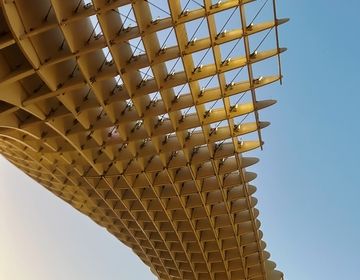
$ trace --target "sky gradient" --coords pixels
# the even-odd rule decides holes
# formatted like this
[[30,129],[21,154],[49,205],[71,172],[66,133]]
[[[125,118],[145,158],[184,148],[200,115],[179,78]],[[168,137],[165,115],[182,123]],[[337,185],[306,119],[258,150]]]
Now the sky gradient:
[[[250,170],[259,173],[254,184],[258,189],[256,194],[264,238],[272,259],[285,274],[285,279],[300,280],[325,279],[329,280],[348,279],[358,279],[360,222],[359,191],[360,152],[357,141],[360,99],[357,84],[360,72],[357,53],[360,48],[360,40],[358,35],[360,2],[353,0],[346,1],[346,5],[336,1],[277,1],[278,17],[290,17],[290,22],[280,28],[280,43],[289,50],[282,56],[284,80],[283,86],[272,86],[268,94],[262,99],[273,98],[279,100],[276,105],[261,112],[261,119],[273,124],[263,132],[264,150],[248,154],[257,156],[262,160]],[[0,279],[14,280],[113,279],[155,279],[148,269],[124,246],[105,230],[28,178],[23,173],[0,158]],[[267,94],[266,88],[261,94]]]

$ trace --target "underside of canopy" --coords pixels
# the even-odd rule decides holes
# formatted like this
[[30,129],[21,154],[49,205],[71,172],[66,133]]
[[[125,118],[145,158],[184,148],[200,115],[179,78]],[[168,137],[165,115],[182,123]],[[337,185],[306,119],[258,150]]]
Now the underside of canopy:
[[[284,274],[276,270],[263,241],[254,194],[256,188],[250,183],[257,175],[245,169],[258,162],[257,158],[246,157],[244,153],[263,146],[261,131],[270,122],[260,121],[260,110],[275,104],[276,100],[266,99],[267,85],[281,80],[280,53],[286,50],[279,47],[278,26],[288,20],[277,18],[275,1],[231,0],[226,1],[140,0],[0,0],[0,153],[11,162],[43,186],[106,229],[134,251],[159,279],[212,279],[281,280]],[[258,100],[258,92],[264,92]]]

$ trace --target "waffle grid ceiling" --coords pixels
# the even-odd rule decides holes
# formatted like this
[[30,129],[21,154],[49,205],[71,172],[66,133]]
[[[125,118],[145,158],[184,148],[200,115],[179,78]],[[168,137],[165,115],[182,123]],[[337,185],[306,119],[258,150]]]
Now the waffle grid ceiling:
[[[279,47],[278,26],[288,20],[277,18],[275,1],[232,0],[213,2],[209,0],[185,1],[135,0],[67,0],[2,0],[0,20],[0,151],[7,159],[49,190],[104,227],[135,252],[159,279],[226,279],[277,280],[283,277],[270,259],[263,240],[254,196],[255,187],[249,184],[257,175],[245,169],[257,162],[256,158],[243,156],[244,153],[263,146],[261,130],[270,124],[260,120],[259,111],[276,103],[273,99],[257,99],[257,93],[265,86],[281,80],[280,55],[285,49]],[[269,76],[261,76],[262,72],[271,70],[277,73]],[[270,21],[259,21],[270,16]]]

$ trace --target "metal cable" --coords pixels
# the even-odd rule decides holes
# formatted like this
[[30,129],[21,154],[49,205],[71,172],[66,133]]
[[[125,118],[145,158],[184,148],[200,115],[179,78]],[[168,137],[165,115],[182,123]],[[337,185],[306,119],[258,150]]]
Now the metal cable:
[[174,27],[172,27],[170,31],[166,37],[163,43],[160,48],[161,50],[164,46],[165,48],[165,45],[167,41],[172,33],[174,29]]
[[[137,50],[139,49],[140,51],[145,52],[140,49],[139,48],[139,46],[142,41],[140,38],[136,46],[135,45],[135,49],[132,54],[130,58],[130,60],[134,57]],[[130,46],[134,46],[132,45],[129,43]]]
[[198,63],[195,69],[199,67],[204,59],[205,59],[206,55],[207,55],[211,48],[208,48],[204,55],[203,55],[201,59]]
[[191,109],[193,106],[189,107],[188,107],[187,111],[184,113],[184,117],[186,117],[188,113]]
[[252,24],[261,12],[265,6],[267,4],[268,0],[265,0],[265,1],[256,14],[250,23],[251,24]]
[[228,54],[225,58],[224,61],[229,58],[229,57],[234,50],[238,44],[240,42],[241,38],[238,38],[236,42]]
[[[251,21],[250,24],[252,24],[261,12],[265,6],[268,1],[269,0],[265,0],[265,1]],[[238,38],[236,42],[225,58],[224,61],[226,61],[230,56],[237,46],[241,39],[242,38]],[[233,82],[243,69],[245,67],[241,67],[231,82]],[[225,26],[228,22],[236,9],[235,8],[232,14],[231,14],[229,18],[223,26],[220,32],[218,33],[220,34]],[[254,51],[256,51],[267,37],[267,34],[256,48]],[[273,28],[273,26],[269,31],[268,34]]]
[[75,72],[78,68],[78,64],[76,64],[71,73],[69,76],[69,78],[72,78],[73,77]]
[[132,47],[136,48],[137,46],[137,50],[141,51],[141,52],[145,53],[145,49],[144,51],[143,49],[138,47],[139,46],[134,45],[127,41],[122,42],[125,43]]
[[[120,12],[115,9],[111,9],[112,11],[126,18],[127,16],[129,20],[137,24],[137,21],[128,16],[130,14],[126,15]],[[132,9],[131,8],[129,12],[131,12]]]
[[192,35],[190,40],[189,41],[189,42],[193,40],[194,38],[194,37],[201,26],[203,22],[205,19],[205,18],[204,16],[196,29]]
[[50,6],[47,13],[44,18],[44,21],[47,21],[49,15],[53,7],[51,4]]
[[274,28],[275,27],[271,27],[263,38],[257,46],[254,51],[257,51],[259,48],[263,43],[270,33]]
[[237,9],[237,8],[238,7],[234,8],[231,14],[222,27],[219,33],[217,34],[221,34],[221,33],[224,29],[227,24],[230,20]]
[[[222,140],[214,150],[215,153],[223,144],[228,138],[224,138],[226,139]],[[247,113],[243,119],[242,119],[238,125],[241,125],[249,115],[251,113]]]
[[93,28],[91,33],[87,41],[85,42],[88,43],[90,43],[88,42],[92,39],[91,38],[93,35],[96,29],[99,24],[99,22],[98,20]]
[[241,125],[247,118],[250,114],[251,113],[247,113],[238,124],[239,125]]
[[182,10],[180,14],[181,15],[184,13],[187,7],[191,0],[188,0],[186,4]]
[[218,122],[216,126],[213,128],[211,128],[211,131],[209,135],[210,136],[213,134],[220,125],[222,123],[223,123],[224,120],[223,120],[219,122]]
[[91,87],[89,87],[89,89],[84,98],[83,99],[84,101],[87,100],[91,91]]
[[242,67],[238,70],[236,74],[231,81],[230,84],[234,82],[234,81],[244,68],[244,66]]
[[212,105],[209,109],[208,111],[212,110],[217,103],[220,99],[217,99]]
[[177,64],[181,58],[182,57],[178,57],[175,63],[169,72],[169,73],[173,73],[172,72],[175,68]]
[[[254,52],[258,50],[259,48],[263,43],[273,29],[275,27],[271,27],[273,28],[270,28],[266,34],[262,39],[255,49]],[[242,66],[244,67],[241,67],[231,81],[230,84],[233,82],[234,82],[234,81],[244,68],[246,66]]]
[[180,89],[176,95],[176,98],[178,98],[178,96],[179,96],[186,85],[187,84],[183,84],[182,88]]
[[193,2],[205,9],[205,7],[206,6],[202,5],[196,1],[194,0],[190,0]]
[[77,12],[83,0],[79,0],[79,1],[74,11],[74,13],[78,13]]
[[156,5],[152,3],[148,0],[144,0],[144,1],[157,8],[168,15],[171,16],[171,14],[167,11]]
[[99,71],[101,71],[103,67],[107,60],[108,55],[110,54],[110,50],[109,49],[103,60],[101,65],[98,70]]
[[241,95],[238,99],[234,105],[237,105],[245,95],[248,91],[247,91],[242,94]]
[[126,22],[129,17],[130,14],[132,10],[132,8],[131,8],[126,16],[124,21],[121,26],[118,32],[117,31],[118,34],[122,31],[124,26]]

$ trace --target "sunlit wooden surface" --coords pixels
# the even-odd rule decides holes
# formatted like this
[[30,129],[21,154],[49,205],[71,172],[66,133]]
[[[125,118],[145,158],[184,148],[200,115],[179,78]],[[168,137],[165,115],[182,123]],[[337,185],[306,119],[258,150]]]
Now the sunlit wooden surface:
[[[256,91],[264,86],[281,80],[280,55],[286,49],[279,47],[278,28],[287,19],[277,19],[275,6],[270,21],[249,20],[246,16],[247,5],[251,5],[252,0],[232,1],[194,1],[94,0],[90,3],[76,0],[1,0],[0,27],[0,151],[3,156],[46,188],[105,228],[134,251],[159,279],[225,279],[280,280],[284,275],[275,269],[263,242],[254,195],[256,188],[249,183],[257,176],[245,170],[259,160],[241,154],[263,146],[261,130],[270,124],[260,120],[260,111],[276,103],[263,93],[258,100]],[[216,28],[216,19],[220,14],[234,10],[231,21],[238,21],[239,28],[230,30]],[[276,63],[269,75],[257,76],[253,68],[259,63],[275,58]],[[264,39],[273,31],[272,49],[267,49],[251,44],[252,35]],[[203,37],[189,36],[197,30],[189,30],[186,25],[197,20],[206,27],[208,36]],[[243,56],[222,54],[224,44],[235,42],[235,47],[243,50]],[[213,60],[211,64],[202,63],[200,52],[212,55]],[[168,16],[156,18],[152,11],[155,7]],[[166,34],[177,39],[173,45],[166,45]],[[226,76],[231,70],[237,73],[231,81]],[[122,13],[125,8],[134,15],[132,19]],[[240,81],[236,79],[241,72],[247,77]],[[276,4],[272,1],[266,1],[269,6]]]

